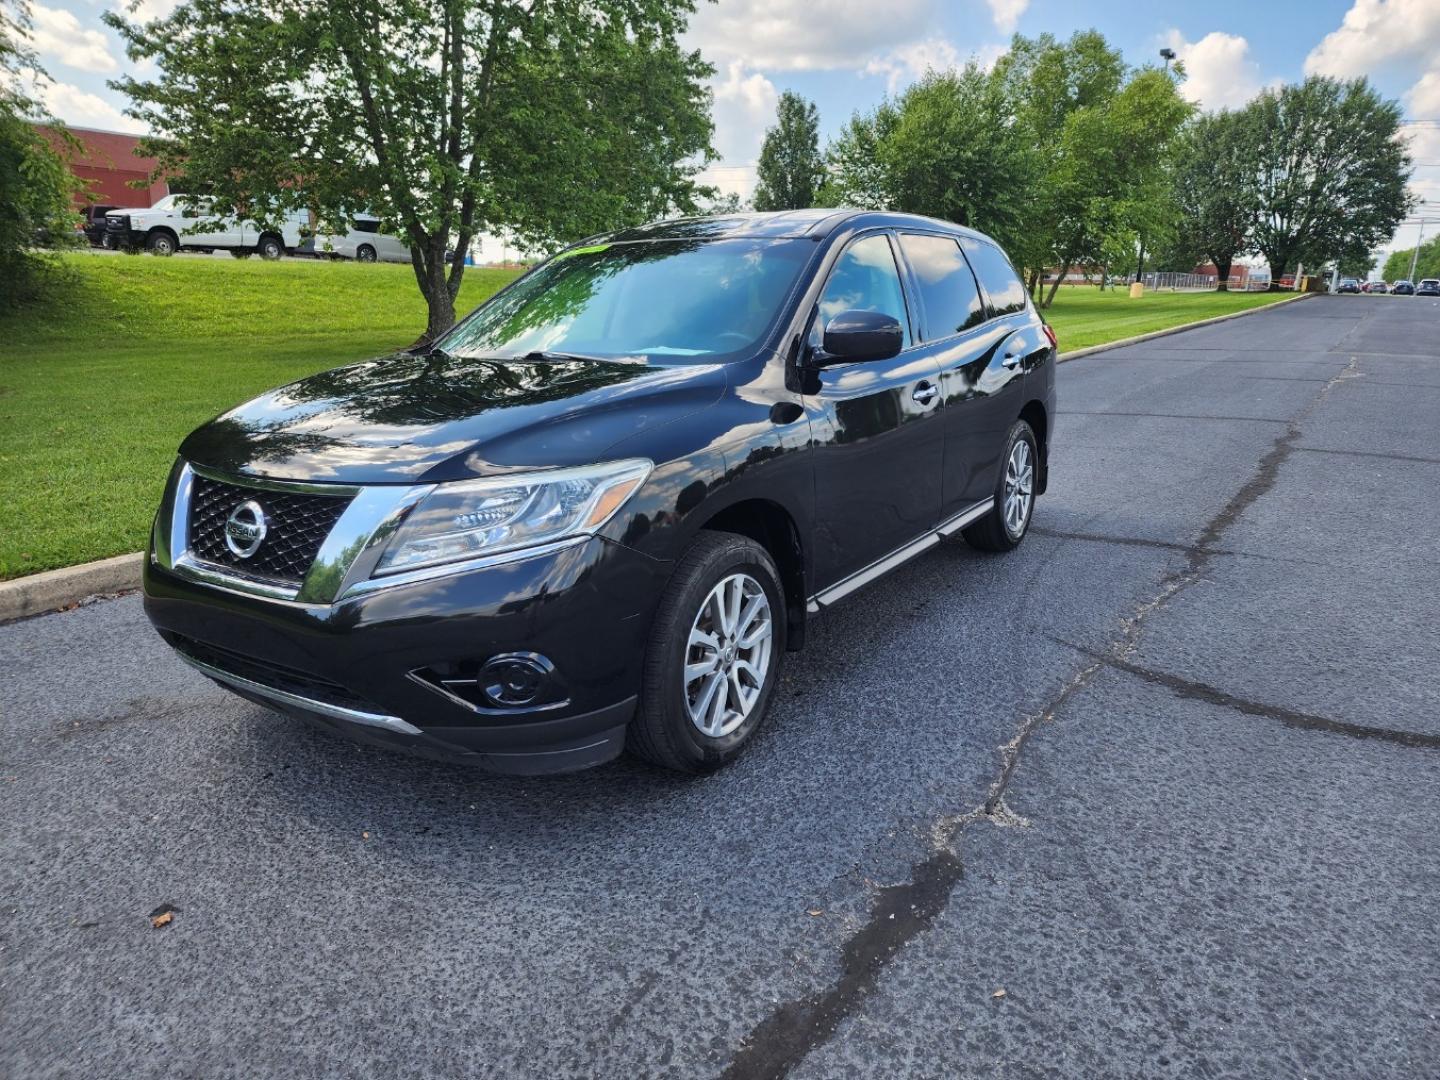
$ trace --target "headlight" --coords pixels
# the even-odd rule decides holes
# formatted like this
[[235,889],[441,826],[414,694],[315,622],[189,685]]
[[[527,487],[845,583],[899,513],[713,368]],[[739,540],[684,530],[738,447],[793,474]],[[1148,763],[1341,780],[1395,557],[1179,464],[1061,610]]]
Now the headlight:
[[375,575],[389,574],[540,545],[565,538],[593,534],[611,518],[647,478],[654,464],[645,459],[631,459],[595,465],[441,484],[419,502],[396,531],[376,566]]

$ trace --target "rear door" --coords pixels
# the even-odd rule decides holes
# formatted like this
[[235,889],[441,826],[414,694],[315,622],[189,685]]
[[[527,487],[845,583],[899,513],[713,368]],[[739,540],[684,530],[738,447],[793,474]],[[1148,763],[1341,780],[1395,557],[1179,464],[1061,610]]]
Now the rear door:
[[1027,373],[1044,361],[1050,347],[1021,280],[1004,253],[992,241],[964,235],[959,240],[986,301],[987,320],[982,337],[985,346],[951,389],[973,402],[962,441],[956,440],[957,451],[964,454],[968,476],[964,500],[967,504],[989,497],[994,491],[1006,434],[1027,402]]
[[905,331],[905,345],[897,356],[884,360],[848,363],[807,370],[803,394],[812,429],[815,488],[815,584],[820,590],[854,574],[932,529],[938,521],[944,443],[937,364],[925,349],[915,347],[912,317],[888,232],[871,232],[850,241],[833,266],[820,297],[809,332],[808,348],[819,352],[826,322],[845,309],[879,310],[897,317]]
[[945,233],[900,232],[899,241],[918,303],[922,348],[937,364],[944,403],[945,445],[941,486],[941,520],[947,520],[986,497],[986,452],[990,437],[986,399],[1008,381],[1008,371],[992,372],[998,348],[1007,335],[1005,327],[990,317],[986,301],[956,237]]

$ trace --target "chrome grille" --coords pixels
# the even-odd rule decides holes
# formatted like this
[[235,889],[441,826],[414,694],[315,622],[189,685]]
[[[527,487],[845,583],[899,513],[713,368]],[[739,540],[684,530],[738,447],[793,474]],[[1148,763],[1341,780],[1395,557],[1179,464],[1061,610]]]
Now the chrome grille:
[[[329,533],[353,497],[349,494],[333,495],[292,492],[235,485],[196,475],[190,496],[188,549],[193,557],[204,562],[291,585],[300,585]],[[225,542],[225,525],[235,507],[251,499],[263,508],[267,524],[266,537],[252,556],[242,559],[230,551]]]

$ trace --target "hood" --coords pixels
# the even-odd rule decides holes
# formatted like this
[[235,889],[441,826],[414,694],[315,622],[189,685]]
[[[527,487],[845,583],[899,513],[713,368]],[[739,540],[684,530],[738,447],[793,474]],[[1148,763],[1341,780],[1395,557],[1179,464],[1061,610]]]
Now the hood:
[[325,372],[272,391],[220,416],[192,433],[179,448],[185,460],[232,474],[316,482],[359,483],[408,483],[466,479],[525,469],[579,465],[604,460],[606,449],[620,440],[694,412],[717,400],[727,381],[723,365],[668,365],[639,362],[483,360],[442,355],[397,355]]

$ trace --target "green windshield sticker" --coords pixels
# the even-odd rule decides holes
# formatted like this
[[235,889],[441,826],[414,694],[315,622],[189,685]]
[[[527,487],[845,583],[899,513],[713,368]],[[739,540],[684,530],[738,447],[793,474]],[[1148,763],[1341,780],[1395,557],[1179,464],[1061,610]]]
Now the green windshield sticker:
[[579,255],[597,253],[607,250],[611,245],[607,243],[599,244],[573,248],[562,252],[555,257],[557,260]]

